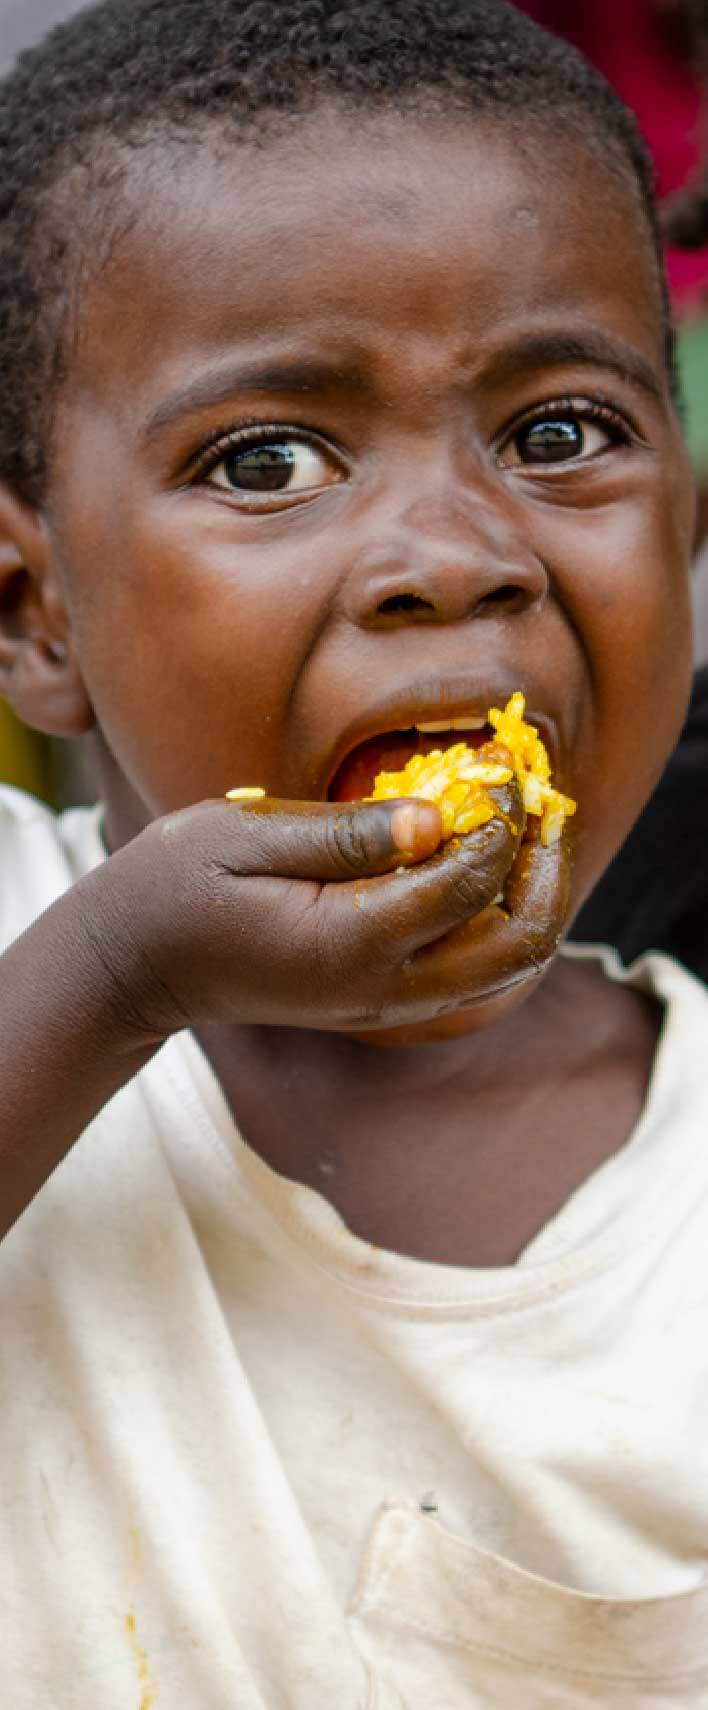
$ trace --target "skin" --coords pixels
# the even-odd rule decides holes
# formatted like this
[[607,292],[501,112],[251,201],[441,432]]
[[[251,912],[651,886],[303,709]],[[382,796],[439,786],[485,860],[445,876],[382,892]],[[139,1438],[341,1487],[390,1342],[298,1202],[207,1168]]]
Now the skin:
[[[656,268],[633,190],[566,139],[553,162],[553,197],[540,167],[551,141],[484,123],[321,114],[260,148],[196,150],[177,176],[166,150],[141,161],[141,207],[84,297],[79,337],[56,416],[48,503],[40,517],[4,495],[4,573],[15,594],[0,656],[6,691],[30,722],[64,732],[93,728],[112,860],[81,889],[79,939],[89,939],[120,998],[118,1030],[131,1070],[176,1026],[194,1025],[250,1143],[284,1173],[315,1183],[369,1240],[448,1263],[509,1261],[581,1180],[627,1138],[642,1103],[658,1022],[652,1007],[588,969],[552,960],[561,932],[635,819],[679,733],[691,674],[686,570],[693,524],[690,477],[664,371]],[[325,808],[326,789],[349,747],[380,729],[497,704],[520,686],[552,749],[557,783],[580,800],[572,835],[558,849],[522,848],[501,821],[432,859],[440,829],[433,809],[391,825],[390,810]],[[234,488],[234,464],[202,467],[206,442],[255,422],[300,432],[297,491],[257,499]],[[530,468],[520,425],[530,414],[558,420],[559,406],[578,447],[572,461]],[[236,784],[254,783],[293,808],[192,807]],[[489,905],[503,884],[511,920]],[[587,420],[598,396],[612,419]]]

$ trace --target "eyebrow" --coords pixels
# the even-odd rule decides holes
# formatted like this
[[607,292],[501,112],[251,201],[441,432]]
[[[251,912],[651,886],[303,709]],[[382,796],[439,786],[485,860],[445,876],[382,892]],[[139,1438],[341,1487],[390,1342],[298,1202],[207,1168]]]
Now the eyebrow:
[[[238,393],[244,391],[283,393],[306,393],[331,387],[341,375],[341,365],[319,360],[300,360],[292,362],[242,363],[203,374],[171,395],[161,403],[145,425],[144,436],[148,440],[180,418],[201,409],[217,407],[228,402]],[[352,379],[351,369],[347,366],[348,379]]]
[[624,381],[639,387],[655,401],[662,401],[664,394],[662,379],[651,362],[632,346],[600,329],[580,333],[559,331],[522,337],[514,348],[500,352],[495,363],[495,378],[502,379],[520,370],[572,364],[603,367],[616,374]]
[[[363,384],[363,375],[349,363],[300,358],[294,361],[239,363],[202,374],[163,401],[148,420],[142,437],[147,441],[188,414],[230,402],[237,393],[245,391],[287,394],[321,392],[340,382],[345,368],[349,385]],[[582,333],[560,331],[522,336],[515,345],[498,352],[491,365],[498,383],[524,370],[569,364],[604,367],[641,389],[655,401],[662,401],[663,387],[652,363],[623,341],[598,329]]]

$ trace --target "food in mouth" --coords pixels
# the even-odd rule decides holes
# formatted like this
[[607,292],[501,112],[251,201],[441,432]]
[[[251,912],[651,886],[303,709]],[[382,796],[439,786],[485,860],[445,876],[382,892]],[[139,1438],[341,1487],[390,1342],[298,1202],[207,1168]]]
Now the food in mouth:
[[444,840],[471,832],[504,812],[489,792],[516,779],[526,815],[540,820],[540,841],[546,847],[559,841],[567,818],[576,812],[576,802],[553,787],[548,753],[536,729],[524,720],[525,700],[521,692],[514,693],[504,709],[489,708],[486,721],[496,734],[493,739],[475,748],[463,742],[413,755],[400,770],[377,772],[372,791],[363,799],[373,801],[412,797],[433,802],[440,810]]
[[[486,719],[454,719],[450,725],[421,725],[411,732],[390,732],[368,740],[342,763],[330,790],[330,799],[378,801],[411,797],[435,803],[441,814],[443,840],[468,834],[495,817],[506,817],[504,809],[491,792],[517,780],[526,817],[539,822],[540,842],[547,847],[559,841],[566,821],[576,810],[576,802],[553,787],[548,753],[535,727],[525,721],[525,697],[516,691],[503,709],[490,708]],[[449,737],[461,728],[480,737],[484,727],[492,730],[495,736],[476,745],[463,741],[432,747],[431,733],[444,730]],[[266,793],[261,786],[244,786],[227,791],[227,799],[237,801],[262,799]],[[397,769],[379,769],[373,761],[384,753],[402,762]],[[418,750],[411,754],[411,739]]]

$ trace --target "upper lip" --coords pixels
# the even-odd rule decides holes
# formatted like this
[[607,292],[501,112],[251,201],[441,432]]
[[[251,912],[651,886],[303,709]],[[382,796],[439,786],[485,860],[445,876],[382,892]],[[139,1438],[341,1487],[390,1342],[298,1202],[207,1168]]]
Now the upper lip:
[[327,758],[322,794],[326,800],[336,775],[347,756],[367,740],[392,731],[411,729],[416,723],[465,717],[486,719],[490,706],[503,707],[514,692],[520,690],[526,698],[526,719],[536,727],[547,750],[554,775],[560,761],[560,741],[557,719],[542,706],[543,697],[523,672],[505,671],[494,676],[458,675],[441,679],[426,679],[389,689],[375,704],[371,704],[344,728]]

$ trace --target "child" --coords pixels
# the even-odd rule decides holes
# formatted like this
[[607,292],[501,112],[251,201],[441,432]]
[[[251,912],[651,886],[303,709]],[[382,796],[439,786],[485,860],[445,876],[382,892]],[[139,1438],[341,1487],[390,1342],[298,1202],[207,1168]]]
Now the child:
[[[593,952],[556,953],[561,936],[648,797],[680,729],[691,681],[687,570],[693,523],[689,472],[672,399],[665,304],[644,155],[631,121],[598,76],[500,0],[270,0],[233,10],[220,0],[110,0],[59,30],[6,84],[1,136],[1,687],[25,721],[56,734],[93,730],[103,808],[60,819],[8,789],[2,796],[2,1146],[0,1509],[3,1688],[15,1710],[456,1710],[708,1703],[708,1508],[705,1236],[708,996],[673,963],[654,957],[628,976]],[[518,811],[443,846],[438,809],[413,802],[356,805],[391,755],[482,733],[488,710],[519,689],[579,813],[556,846],[525,838]],[[262,803],[225,801],[230,786],[265,788]]]

